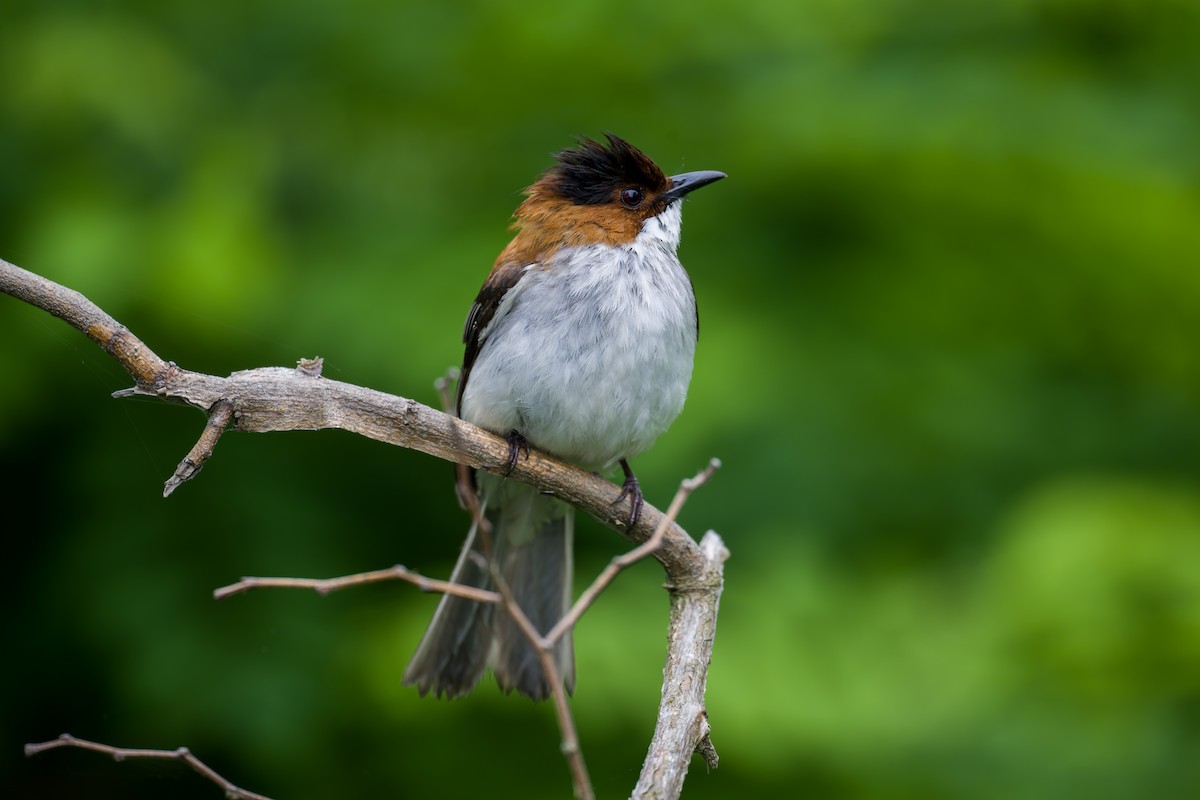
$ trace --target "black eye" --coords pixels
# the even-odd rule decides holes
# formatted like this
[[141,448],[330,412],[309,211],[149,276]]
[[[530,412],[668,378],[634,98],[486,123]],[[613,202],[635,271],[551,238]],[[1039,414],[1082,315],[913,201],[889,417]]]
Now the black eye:
[[623,206],[630,209],[635,209],[639,207],[643,200],[643,193],[640,189],[634,188],[627,188],[621,191],[620,199]]

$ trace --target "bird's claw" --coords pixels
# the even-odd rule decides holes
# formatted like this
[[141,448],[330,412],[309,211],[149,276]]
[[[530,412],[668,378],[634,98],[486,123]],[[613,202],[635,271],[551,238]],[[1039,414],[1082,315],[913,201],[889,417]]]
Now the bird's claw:
[[625,479],[622,485],[622,489],[617,498],[613,501],[613,505],[617,505],[629,497],[630,507],[627,528],[632,530],[640,517],[644,502],[644,497],[638,480],[626,461],[622,459],[620,463],[625,474]]
[[517,430],[512,430],[507,434],[506,439],[508,443],[509,450],[506,462],[505,477],[510,476],[515,467],[518,459],[518,454],[523,452],[525,458],[528,459],[529,453],[529,443]]

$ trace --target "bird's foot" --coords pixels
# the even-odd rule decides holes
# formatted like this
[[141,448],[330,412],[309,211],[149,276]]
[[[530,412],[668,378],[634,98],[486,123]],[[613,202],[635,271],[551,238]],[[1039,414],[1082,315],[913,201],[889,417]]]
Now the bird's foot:
[[525,458],[528,459],[529,453],[529,443],[517,430],[511,430],[506,437],[509,448],[506,464],[505,477],[509,476],[515,467],[518,459],[518,455],[523,452]]
[[639,519],[644,503],[644,497],[639,482],[625,459],[620,459],[620,464],[626,477],[623,483],[621,492],[612,505],[617,505],[628,497],[630,504],[630,511],[628,519],[628,529],[632,529]]

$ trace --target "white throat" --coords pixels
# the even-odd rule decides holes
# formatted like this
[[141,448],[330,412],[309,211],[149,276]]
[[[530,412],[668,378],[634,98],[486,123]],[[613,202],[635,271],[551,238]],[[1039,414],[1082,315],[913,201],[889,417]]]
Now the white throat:
[[682,200],[677,200],[672,202],[659,214],[646,220],[638,236],[638,240],[646,239],[659,242],[667,246],[673,252],[678,248],[681,236]]

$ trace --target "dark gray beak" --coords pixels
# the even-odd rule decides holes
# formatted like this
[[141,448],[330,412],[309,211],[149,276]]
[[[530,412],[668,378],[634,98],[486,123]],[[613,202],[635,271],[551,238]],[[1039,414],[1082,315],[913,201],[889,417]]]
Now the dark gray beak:
[[685,173],[669,177],[670,187],[660,198],[669,202],[681,199],[689,193],[697,189],[727,177],[724,172],[707,170]]

